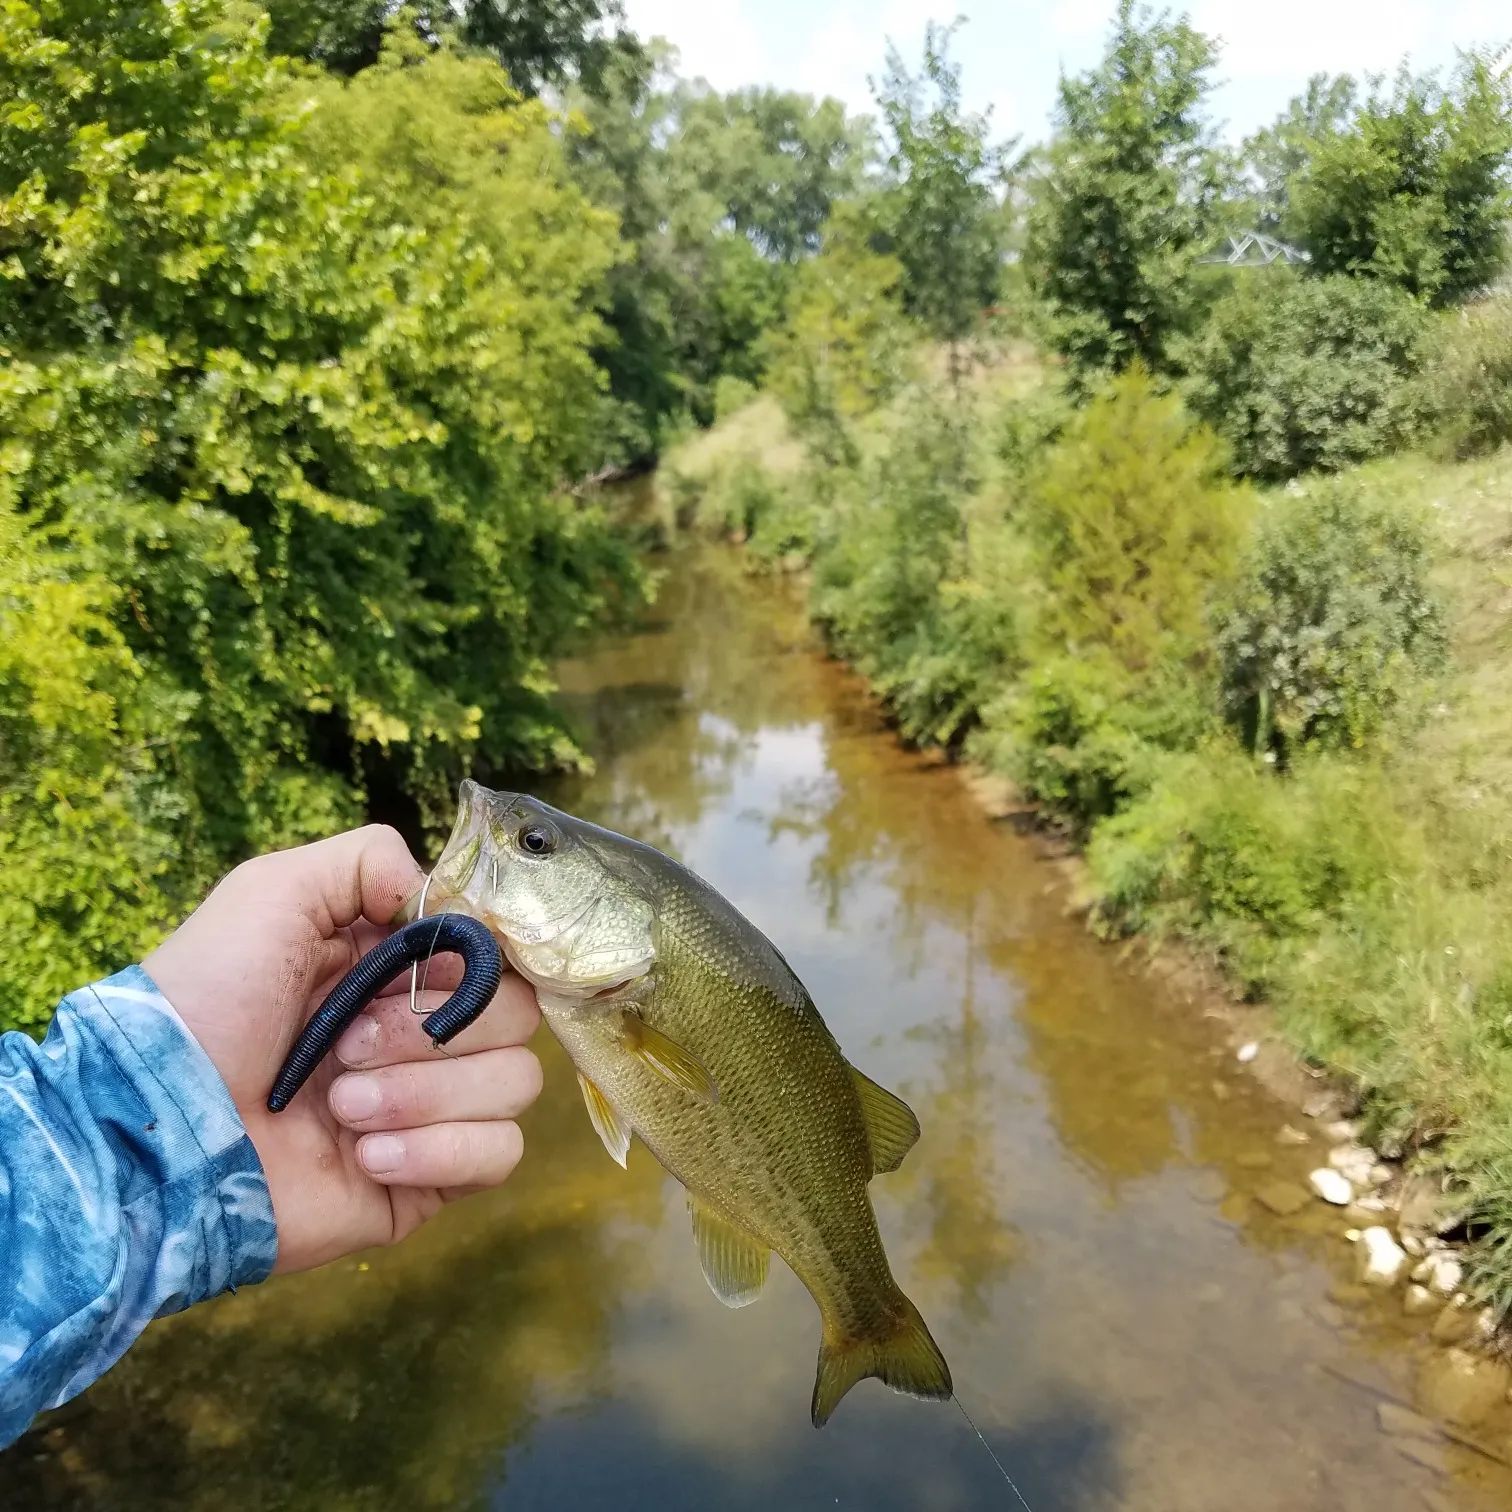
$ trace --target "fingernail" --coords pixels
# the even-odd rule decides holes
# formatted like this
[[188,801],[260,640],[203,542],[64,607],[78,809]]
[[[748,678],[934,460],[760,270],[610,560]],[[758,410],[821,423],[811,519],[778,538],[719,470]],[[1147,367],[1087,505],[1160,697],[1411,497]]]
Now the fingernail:
[[392,1135],[374,1135],[361,1140],[360,1157],[363,1165],[370,1174],[377,1175],[391,1174],[399,1169],[405,1159],[405,1148],[403,1139]]
[[350,1066],[360,1066],[368,1063],[377,1055],[379,1039],[379,1025],[371,1015],[362,1014],[345,1031],[338,1042],[336,1049],[337,1058],[343,1063]]
[[382,1102],[382,1091],[377,1078],[363,1075],[347,1075],[337,1079],[331,1088],[331,1101],[333,1109],[338,1116],[349,1121],[361,1121],[372,1117],[378,1112]]

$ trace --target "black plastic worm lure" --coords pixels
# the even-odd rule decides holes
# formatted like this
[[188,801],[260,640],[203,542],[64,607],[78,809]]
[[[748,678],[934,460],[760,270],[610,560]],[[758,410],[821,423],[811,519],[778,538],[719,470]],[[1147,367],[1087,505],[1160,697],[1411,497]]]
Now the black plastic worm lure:
[[464,961],[463,981],[442,1006],[423,1020],[421,1027],[437,1047],[448,1042],[481,1015],[500,985],[504,964],[501,948],[484,923],[463,914],[445,913],[406,924],[358,960],[351,970],[339,981],[299,1035],[276,1078],[266,1106],[276,1114],[287,1107],[349,1023],[374,999],[378,992],[402,970],[438,953],[457,953]]

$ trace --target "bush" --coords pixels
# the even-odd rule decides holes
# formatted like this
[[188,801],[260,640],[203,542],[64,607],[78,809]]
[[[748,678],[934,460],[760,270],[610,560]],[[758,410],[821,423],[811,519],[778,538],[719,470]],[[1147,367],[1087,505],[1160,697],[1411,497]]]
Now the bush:
[[816,551],[813,609],[841,654],[854,660],[871,677],[904,660],[917,634],[937,611],[941,585],[958,568],[963,541],[963,503],[969,489],[967,435],[960,417],[951,415],[943,396],[918,395],[899,424],[851,466],[834,466]]
[[1265,987],[1290,949],[1310,940],[1329,918],[1338,917],[1391,871],[1387,791],[1374,773],[1333,759],[1316,762],[1285,780],[1222,743],[1167,761],[1144,795],[1098,827],[1088,851],[1103,925],[1133,931],[1176,932],[1218,946],[1248,987]]
[[1447,448],[1461,458],[1487,452],[1512,440],[1512,295],[1500,294],[1443,317],[1435,332],[1423,376],[1424,408],[1442,432]]
[[1345,277],[1306,278],[1266,269],[1253,276],[1241,275],[1231,292],[1216,305],[1205,329],[1182,353],[1188,402],[1228,441],[1236,472],[1263,480],[1283,480],[1309,470],[1337,470],[1385,452],[1412,434],[1415,418],[1415,377],[1430,316],[1412,297],[1389,283]]
[[1179,673],[1149,681],[1135,678],[1104,653],[1085,657],[1055,656],[1040,661],[985,708],[983,732],[973,740],[973,751],[1068,823],[1076,834],[1084,838],[1098,821],[1117,812],[1152,784],[1170,752],[1194,746],[1213,722],[1200,684]]
[[1206,604],[1214,588],[1229,576],[1246,526],[1248,498],[1223,480],[1223,454],[1211,432],[1193,422],[1176,397],[1157,392],[1147,374],[1136,368],[1117,380],[1069,423],[1028,480],[1018,519],[1036,550],[1043,593],[1037,619],[1039,641],[1052,653],[1101,650],[1132,673],[1197,655],[1204,637]]
[[1219,613],[1216,640],[1226,707],[1255,751],[1268,750],[1283,762],[1303,743],[1360,748],[1384,729],[1422,678],[1441,665],[1447,644],[1443,609],[1429,581],[1434,545],[1425,518],[1387,495],[1337,480],[1298,494],[1274,497],[1261,521],[1241,582],[1232,600]]

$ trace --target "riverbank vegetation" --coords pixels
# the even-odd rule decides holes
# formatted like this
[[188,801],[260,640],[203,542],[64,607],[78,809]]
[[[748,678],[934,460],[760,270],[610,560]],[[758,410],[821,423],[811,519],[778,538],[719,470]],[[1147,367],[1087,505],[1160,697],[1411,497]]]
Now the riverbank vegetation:
[[[1004,773],[1087,850],[1090,919],[1100,932],[1183,939],[1219,960],[1241,993],[1269,1001],[1301,1054],[1356,1085],[1372,1139],[1439,1172],[1480,1242],[1478,1286],[1503,1310],[1512,1304],[1512,789],[1507,762],[1512,610],[1503,578],[1512,492],[1512,300],[1505,279],[1512,91],[1506,56],[1467,54],[1451,79],[1323,80],[1238,155],[1218,143],[1204,108],[1216,47],[1187,25],[1123,4],[1101,67],[1063,83],[1053,142],[1010,164],[951,92],[939,35],[911,107],[937,147],[932,170],[998,189],[979,215],[1005,247],[990,310],[952,333],[919,319],[884,218],[887,189],[833,221],[787,325],[768,342],[767,394],[666,458],[659,486],[669,514],[743,540],[759,565],[808,570],[811,611],[835,650],[867,675],[909,740],[939,744]],[[1248,229],[1282,238],[1292,250],[1268,266],[1228,268],[1202,259]],[[894,127],[893,173],[907,178],[909,134]],[[938,240],[937,271],[970,239]]]

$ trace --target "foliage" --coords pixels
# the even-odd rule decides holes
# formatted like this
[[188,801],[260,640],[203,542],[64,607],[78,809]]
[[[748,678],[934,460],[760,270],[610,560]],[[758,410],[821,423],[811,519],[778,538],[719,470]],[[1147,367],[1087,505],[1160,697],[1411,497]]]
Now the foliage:
[[919,394],[906,419],[869,455],[863,456],[836,480],[816,553],[813,608],[839,650],[871,676],[901,664],[909,656],[920,629],[936,612],[941,586],[956,561],[962,538],[961,496],[968,466],[963,430],[942,401]]
[[1502,293],[1443,316],[1429,344],[1421,382],[1427,414],[1442,429],[1444,442],[1456,456],[1466,457],[1490,451],[1512,441],[1512,297]]
[[1429,578],[1433,554],[1432,537],[1422,516],[1380,491],[1367,492],[1346,482],[1330,482],[1298,495],[1273,497],[1260,525],[1243,577],[1232,600],[1219,615],[1216,642],[1227,709],[1254,748],[1284,762],[1304,743],[1356,749],[1380,735],[1420,681],[1440,667],[1445,651],[1445,613]]
[[907,375],[907,356],[912,340],[896,296],[903,271],[898,259],[869,250],[867,218],[842,207],[833,218],[821,253],[798,268],[788,300],[785,322],[769,337],[767,348],[768,386],[800,428],[834,427],[877,408],[894,394]]
[[1028,794],[1084,838],[1098,821],[1115,813],[1154,782],[1168,751],[1186,749],[1198,742],[1210,723],[1200,681],[1168,667],[1154,681],[1137,678],[1101,649],[1084,655],[1048,654],[1035,659],[1021,677],[993,696],[983,710],[983,733],[973,741],[974,752],[1010,777]]
[[1280,962],[1388,874],[1393,859],[1388,835],[1374,823],[1371,799],[1381,796],[1378,776],[1335,761],[1314,762],[1284,781],[1239,752],[1217,743],[1199,752],[1170,758],[1144,794],[1098,827],[1088,853],[1104,925],[1187,934],[1218,946],[1246,986],[1256,989],[1274,981]]
[[194,875],[198,858],[185,855],[174,829],[185,808],[163,773],[162,747],[178,733],[188,709],[168,689],[152,685],[113,621],[122,594],[101,575],[70,574],[67,556],[48,548],[4,500],[0,500],[0,898],[0,999],[5,1005],[0,1027],[39,1028],[52,1004],[70,989],[115,969],[148,942],[183,902],[168,889],[166,872]]
[[[436,808],[460,767],[568,761],[575,753],[547,702],[546,660],[634,579],[597,519],[555,491],[596,402],[594,299],[614,251],[613,225],[572,187],[549,113],[511,97],[496,64],[439,56],[398,76],[364,75],[347,92],[315,78],[294,91],[261,42],[208,0],[105,10],[83,0],[61,0],[44,14],[17,6],[0,13],[0,85],[15,107],[0,120],[0,217],[6,229],[0,298],[0,481],[17,530],[47,553],[6,608],[21,627],[11,647],[79,643],[100,654],[76,672],[45,662],[7,675],[16,697],[6,747],[8,868],[41,866],[77,773],[99,782],[100,825],[122,816],[119,836],[82,840],[68,907],[54,894],[48,931],[76,931],[81,953],[114,951],[162,903],[243,854],[324,831],[358,814],[368,776]],[[93,720],[94,748],[49,712],[66,672]],[[38,741],[57,740],[61,799],[27,780]],[[52,979],[34,949],[6,961],[29,984]],[[46,1006],[31,984],[18,1001]],[[83,880],[99,857],[98,888]]]
[[1203,644],[1207,598],[1231,572],[1248,518],[1245,496],[1222,479],[1223,453],[1212,433],[1192,420],[1175,396],[1159,394],[1147,373],[1136,367],[1114,382],[1067,425],[1027,484],[1020,522],[1036,548],[1042,595],[1036,638],[1054,653],[1104,652],[1132,674],[1192,658]]
[[1304,93],[1294,98],[1274,124],[1255,133],[1244,143],[1243,160],[1253,200],[1252,225],[1261,232],[1278,237],[1285,235],[1291,181],[1305,168],[1319,141],[1346,128],[1358,105],[1358,83],[1349,75],[1330,76],[1321,73],[1311,76]]
[[1347,129],[1324,130],[1293,180],[1284,221],[1288,236],[1309,249],[1316,274],[1344,273],[1383,279],[1436,304],[1455,303],[1491,282],[1506,262],[1506,222],[1509,210],[1508,160],[1512,150],[1512,76],[1489,55],[1466,54],[1447,90],[1430,78],[1413,78],[1403,67],[1389,96],[1377,90],[1359,106]]
[[1336,470],[1390,450],[1411,436],[1419,405],[1413,380],[1420,363],[1429,318],[1416,300],[1388,283],[1344,277],[1298,278],[1276,268],[1239,273],[1229,293],[1217,303],[1201,333],[1181,350],[1188,377],[1184,391],[1193,408],[1218,430],[1230,447],[1236,472],[1276,482],[1313,469]]
[[[962,110],[960,68],[949,60],[949,44],[959,22],[948,28],[927,25],[921,74],[913,76],[898,51],[890,47],[883,81],[872,86],[892,144],[887,164],[896,182],[889,195],[889,244],[903,270],[904,305],[937,338],[955,343],[971,332],[997,291],[1000,255],[994,186],[1000,178],[1004,149],[988,143],[988,117]],[[932,90],[934,103],[926,109],[925,95]]]
[[725,96],[673,78],[671,53],[655,46],[614,61],[597,96],[575,91],[570,100],[589,130],[568,143],[577,177],[593,200],[617,214],[630,253],[609,275],[608,337],[599,354],[609,378],[610,398],[598,426],[604,460],[647,460],[685,415],[705,425],[714,417],[714,387],[723,374],[754,382],[762,372],[763,337],[779,324],[794,265],[818,249],[832,206],[855,192],[871,142],[865,128],[834,102],[774,90],[748,89]]
[[[352,74],[377,62],[387,28],[399,8],[393,0],[264,0],[264,7],[269,17],[268,50],[277,55],[304,59],[343,74]],[[412,17],[425,25],[417,8]]]
[[591,92],[601,91],[606,73],[639,53],[639,43],[625,28],[621,0],[480,0],[274,0],[264,0],[271,22],[269,46],[274,53],[307,59],[346,76],[377,63],[386,29],[397,26],[413,37],[433,46],[454,31],[465,44],[488,51],[506,68],[516,89],[533,96],[547,86],[576,81]]
[[1217,56],[1215,43],[1186,24],[1120,0],[1111,40],[1100,67],[1078,78],[1061,78],[1056,120],[1057,134],[1031,206],[1026,257],[1033,289],[1049,306],[1052,340],[1079,378],[1139,361],[1155,373],[1166,371],[1172,343],[1195,322],[1193,264],[1217,235],[1226,171],[1202,112]]

